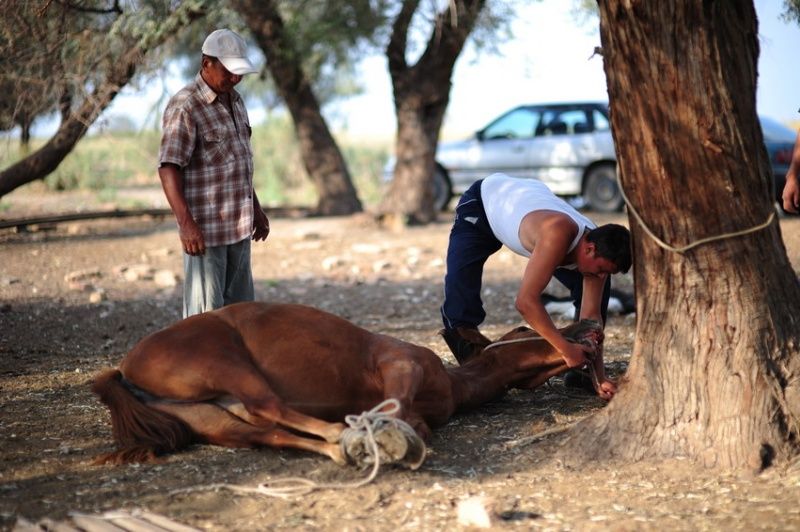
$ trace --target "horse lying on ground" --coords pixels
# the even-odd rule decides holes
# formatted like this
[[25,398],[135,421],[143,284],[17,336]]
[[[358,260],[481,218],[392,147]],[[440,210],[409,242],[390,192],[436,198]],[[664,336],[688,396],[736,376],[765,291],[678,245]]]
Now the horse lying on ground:
[[[508,333],[494,344],[477,332],[475,341],[483,346],[483,351],[460,366],[447,368],[432,350],[380,334],[374,334],[334,315],[305,305],[253,303],[240,303],[185,319],[142,339],[123,359],[118,369],[107,370],[95,378],[92,389],[109,408],[117,450],[97,459],[98,463],[146,462],[195,442],[231,447],[267,446],[297,448],[326,455],[341,465],[353,458],[341,441],[345,416],[369,410],[386,399],[396,399],[400,404],[395,416],[409,424],[423,440],[430,435],[431,428],[444,424],[457,410],[471,408],[502,395],[511,387],[532,389],[568,369],[561,355],[548,343],[523,326]],[[602,330],[597,322],[584,320],[561,330],[569,340],[595,346],[602,340]]]

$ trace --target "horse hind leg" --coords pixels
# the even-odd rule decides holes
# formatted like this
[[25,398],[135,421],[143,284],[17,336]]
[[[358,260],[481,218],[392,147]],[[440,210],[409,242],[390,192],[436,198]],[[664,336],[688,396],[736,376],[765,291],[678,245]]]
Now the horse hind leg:
[[225,390],[231,396],[219,400],[218,404],[235,416],[252,425],[260,425],[271,422],[296,431],[320,437],[330,443],[338,442],[345,427],[344,423],[331,423],[299,412],[287,406],[279,396],[277,396],[264,379],[251,372],[242,372],[234,378],[227,378],[226,382],[235,383],[237,388]]
[[[421,464],[425,454],[425,444],[414,429],[409,424],[406,433],[391,424],[374,428],[373,443],[368,442],[367,432],[362,429],[344,429],[343,425],[316,420],[333,428],[335,439],[326,441],[302,437],[279,428],[276,423],[271,423],[274,427],[271,432],[265,433],[256,431],[256,443],[277,447],[292,447],[311,451],[329,456],[338,464],[354,463],[359,466],[368,466],[375,462],[373,445],[377,447],[379,462],[384,463],[399,463],[415,469]],[[223,399],[213,402],[232,419],[244,424],[248,430],[254,428],[266,430],[263,419],[254,416],[248,412],[242,403],[233,397]],[[224,443],[217,443],[221,445],[228,445]]]
[[263,419],[259,419],[259,424],[251,424],[217,405],[209,403],[193,403],[189,404],[171,403],[160,403],[155,407],[159,410],[180,418],[204,441],[211,444],[232,448],[249,448],[261,446],[280,448],[293,448],[308,451],[327,456],[339,465],[347,464],[347,459],[340,445],[317,439],[303,437],[284,430],[273,423],[265,423]]

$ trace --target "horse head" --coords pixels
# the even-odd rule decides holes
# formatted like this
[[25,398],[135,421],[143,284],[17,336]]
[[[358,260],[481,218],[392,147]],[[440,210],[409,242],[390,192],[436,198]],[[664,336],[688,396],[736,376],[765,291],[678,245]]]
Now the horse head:
[[604,338],[602,325],[596,320],[583,319],[559,330],[561,334],[570,341],[583,344],[595,349],[600,345]]
[[[517,327],[484,348],[484,352],[488,354],[491,350],[504,351],[503,357],[508,363],[517,365],[518,373],[511,386],[523,389],[534,389],[551,377],[562,373],[568,369],[559,352],[535,331],[527,327]],[[601,324],[594,320],[581,320],[566,327],[559,329],[562,335],[571,342],[579,343],[595,349],[601,344],[603,337],[603,330]]]

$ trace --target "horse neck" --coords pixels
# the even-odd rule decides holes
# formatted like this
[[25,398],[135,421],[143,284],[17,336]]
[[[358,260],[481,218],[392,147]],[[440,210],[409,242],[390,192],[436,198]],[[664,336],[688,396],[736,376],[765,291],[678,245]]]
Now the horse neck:
[[535,340],[508,344],[486,349],[462,366],[447,369],[451,379],[456,408],[468,408],[477,406],[504,394],[513,383],[528,380],[544,369],[562,362],[562,356],[546,340]]

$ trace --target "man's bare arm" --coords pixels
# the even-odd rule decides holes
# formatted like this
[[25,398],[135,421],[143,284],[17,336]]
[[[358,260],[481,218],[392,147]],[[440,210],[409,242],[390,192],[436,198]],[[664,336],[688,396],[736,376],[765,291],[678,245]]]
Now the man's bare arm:
[[[603,327],[601,308],[603,291],[607,277],[606,273],[598,275],[584,275],[582,302],[580,312],[580,319],[591,319],[602,323]],[[602,343],[596,351],[591,363],[598,381],[595,385],[598,395],[605,399],[611,399],[616,392],[617,388],[615,383],[606,377],[603,356],[603,348]]]
[[175,216],[179,229],[179,235],[184,251],[190,255],[203,255],[205,251],[204,235],[194,219],[189,208],[184,195],[183,171],[177,165],[166,163],[159,167],[158,173],[168,202]]
[[541,295],[552,277],[553,273],[565,258],[569,245],[577,233],[577,226],[568,218],[555,215],[538,224],[534,230],[538,233],[532,239],[535,243],[523,276],[516,301],[517,309],[526,321],[546,340],[560,352],[570,367],[578,367],[587,363],[586,353],[593,352],[589,347],[570,342],[561,335],[541,301]]

